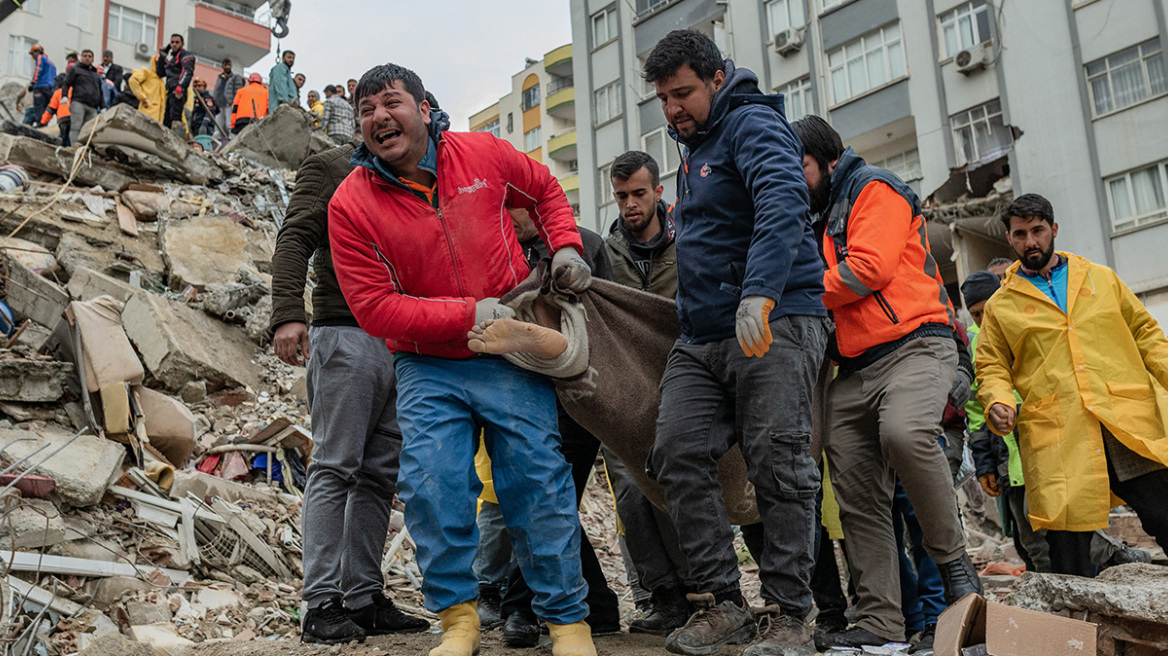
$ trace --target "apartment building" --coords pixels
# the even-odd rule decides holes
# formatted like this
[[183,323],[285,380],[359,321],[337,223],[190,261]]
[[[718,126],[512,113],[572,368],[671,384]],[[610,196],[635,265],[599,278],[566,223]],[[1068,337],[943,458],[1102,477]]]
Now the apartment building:
[[[607,166],[623,151],[636,148],[651,152],[669,175],[680,165],[680,150],[668,136],[658,100],[639,74],[645,57],[660,38],[672,29],[694,29],[710,35],[736,64],[757,72],[763,90],[784,93],[789,121],[810,113],[825,117],[866,161],[892,170],[908,182],[930,206],[930,241],[951,286],[1008,250],[996,213],[1014,195],[1033,191],[1051,198],[1060,226],[1058,246],[1114,267],[1161,321],[1168,321],[1168,259],[1156,256],[1168,239],[1168,66],[1163,51],[1168,42],[1167,0],[650,0],[571,0],[575,78],[591,100],[578,105],[581,224],[604,228],[618,216],[608,185]],[[672,178],[666,176],[667,198],[674,195]]]
[[103,49],[113,50],[115,62],[129,71],[146,65],[152,56],[169,43],[170,33],[183,34],[188,48],[197,55],[196,76],[205,78],[211,86],[224,58],[232,58],[235,71],[241,72],[267,55],[271,49],[271,33],[266,23],[256,22],[256,12],[266,0],[85,0],[24,0],[22,8],[0,23],[0,32],[8,43],[2,64],[3,82],[29,79],[33,64],[28,50],[33,43],[40,42],[51,59],[63,73],[66,53],[90,49],[99,63]]
[[511,90],[492,105],[472,115],[469,120],[470,131],[487,131],[509,142],[520,151],[548,166],[563,188],[575,212],[579,217],[579,178],[577,174],[577,138],[575,118],[575,94],[573,78],[573,46],[568,44],[549,51],[539,60],[527,59],[523,70],[512,76]]

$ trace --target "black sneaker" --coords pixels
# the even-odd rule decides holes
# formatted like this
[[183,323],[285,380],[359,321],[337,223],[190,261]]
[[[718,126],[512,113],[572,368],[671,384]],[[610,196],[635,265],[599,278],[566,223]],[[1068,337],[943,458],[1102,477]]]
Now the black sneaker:
[[777,606],[766,606],[756,614],[758,618],[758,637],[744,651],[742,656],[816,656],[817,652],[812,631],[805,621],[790,615],[784,615]]
[[1151,563],[1151,555],[1146,551],[1124,544],[1122,548],[1114,553],[1104,565],[1104,569],[1118,565],[1136,563]]
[[685,625],[691,614],[689,604],[683,591],[679,589],[665,589],[654,593],[651,606],[644,616],[630,623],[629,632],[665,636]]
[[728,644],[745,644],[754,638],[757,628],[755,620],[746,604],[739,606],[729,599],[715,605],[714,594],[687,594],[688,601],[699,609],[689,619],[686,624],[669,635],[666,641],[666,648],[668,652],[690,656],[708,656],[716,653]]
[[535,647],[539,644],[540,628],[534,616],[521,612],[515,612],[506,618],[503,630],[503,640],[508,647],[519,648],[526,648]]
[[920,638],[916,645],[909,650],[909,653],[915,654],[919,653],[923,654],[933,652],[934,648],[935,635],[936,631],[936,624],[928,625],[922,633]]
[[375,592],[372,596],[372,603],[354,611],[350,611],[349,616],[367,635],[375,635],[417,633],[429,630],[431,625],[429,621],[403,613],[392,601],[385,597],[383,593]]
[[889,641],[863,628],[856,626],[841,632],[819,634],[815,635],[815,647],[820,651],[827,651],[835,647],[842,647],[861,648],[865,646],[882,646],[888,643]]
[[491,585],[479,585],[479,598],[477,610],[482,630],[489,630],[502,626],[504,622],[501,613],[501,605],[502,595],[499,587]]
[[353,641],[364,642],[367,633],[351,619],[343,607],[341,599],[337,597],[327,600],[315,608],[311,608],[306,612],[303,623],[301,639],[302,643],[341,644]]

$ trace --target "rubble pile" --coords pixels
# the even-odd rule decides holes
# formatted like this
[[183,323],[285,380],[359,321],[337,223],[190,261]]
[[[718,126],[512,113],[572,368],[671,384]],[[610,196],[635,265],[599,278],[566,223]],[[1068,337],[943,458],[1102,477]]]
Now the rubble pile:
[[[76,150],[0,129],[0,159],[13,186],[0,199],[0,339],[0,567],[0,621],[5,653],[56,655],[95,649],[94,653],[169,654],[178,646],[217,640],[241,641],[299,634],[301,575],[300,499],[314,445],[308,422],[304,368],[288,366],[265,352],[270,311],[270,269],[273,247],[300,160],[329,144],[307,139],[295,152],[252,152],[243,141],[225,155],[197,152],[137,112],[118,106],[88,126]],[[384,563],[400,606],[418,611],[420,576],[400,512],[394,514]],[[252,142],[280,141],[273,130],[291,130],[298,117],[286,110],[249,128]]]

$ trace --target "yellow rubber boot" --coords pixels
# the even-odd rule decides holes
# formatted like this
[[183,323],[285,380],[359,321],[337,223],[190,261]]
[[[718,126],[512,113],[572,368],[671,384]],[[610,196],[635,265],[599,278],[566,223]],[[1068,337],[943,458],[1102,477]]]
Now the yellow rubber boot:
[[438,613],[440,619],[443,632],[440,645],[429,652],[430,656],[473,656],[479,652],[480,646],[480,622],[477,610],[477,601],[471,601],[453,606]]
[[589,625],[583,621],[565,625],[547,624],[552,642],[552,656],[597,656],[597,652],[593,642]]

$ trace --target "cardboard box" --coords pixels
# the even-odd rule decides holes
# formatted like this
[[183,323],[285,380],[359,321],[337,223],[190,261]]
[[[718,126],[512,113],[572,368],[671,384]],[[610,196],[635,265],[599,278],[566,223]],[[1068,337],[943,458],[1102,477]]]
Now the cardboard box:
[[987,601],[979,595],[971,594],[961,599],[946,610],[938,620],[934,651],[936,656],[961,656],[963,648],[984,643],[988,656],[1093,656],[1096,652],[1096,625],[1090,623]]

